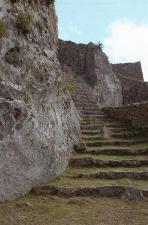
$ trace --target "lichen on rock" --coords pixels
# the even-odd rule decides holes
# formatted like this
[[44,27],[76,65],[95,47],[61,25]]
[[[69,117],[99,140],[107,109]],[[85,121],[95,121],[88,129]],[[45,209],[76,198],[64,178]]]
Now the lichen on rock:
[[[64,170],[67,164],[68,159],[73,146],[73,142],[76,141],[79,135],[79,118],[74,104],[66,88],[63,83],[63,76],[56,55],[57,47],[57,19],[55,13],[54,4],[47,5],[45,1],[18,1],[2,0],[0,3],[1,10],[0,15],[7,27],[7,34],[0,41],[0,134],[0,200],[12,199],[28,192],[35,186],[44,182],[51,180]],[[17,16],[20,11],[32,14],[32,24],[29,33],[25,33],[18,27],[17,20]],[[43,20],[46,28],[41,33],[36,25],[36,21],[40,18]]]

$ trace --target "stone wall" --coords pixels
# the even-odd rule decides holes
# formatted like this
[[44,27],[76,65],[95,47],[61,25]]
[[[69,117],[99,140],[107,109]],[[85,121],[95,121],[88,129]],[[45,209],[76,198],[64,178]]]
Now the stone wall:
[[140,103],[130,104],[126,106],[122,107],[118,107],[112,108],[114,107],[108,107],[104,108],[104,112],[108,115],[107,116],[121,120],[125,121],[130,122],[132,126],[136,129],[146,130],[147,132],[144,134],[147,134],[148,136],[148,102],[142,102],[144,103]]
[[90,85],[92,92],[97,98],[99,103],[101,104],[114,105],[118,106],[122,104],[121,84],[119,80],[113,72],[110,64],[109,64],[107,56],[105,55],[100,47],[92,43],[86,44],[88,45],[82,44],[77,44],[70,41],[65,41],[59,40],[58,57],[60,62],[63,67],[65,65],[69,67],[79,76],[83,77],[86,82]]
[[132,103],[136,103],[146,101],[148,101],[148,82],[144,82],[143,74],[141,64],[140,62],[135,62],[137,63],[128,63],[116,64],[112,64],[112,68],[117,77],[120,79],[122,87],[123,105],[126,105]]
[[136,80],[144,81],[142,69],[141,64],[141,62],[136,62],[134,63],[124,63],[116,64],[112,64],[112,68],[114,72],[117,76],[120,75],[118,76],[123,76],[125,78],[138,79]]
[[30,191],[35,186],[53,179],[64,170],[67,165],[69,156],[73,146],[73,142],[77,140],[79,136],[79,117],[74,104],[68,92],[63,83],[63,75],[56,55],[57,51],[57,20],[53,4],[49,4],[50,1],[44,0],[43,1],[37,0],[30,1],[0,0],[0,20],[1,24],[0,35],[0,200],[11,199],[24,194]]
[[136,80],[127,79],[122,77],[120,77],[121,82],[122,86],[122,92],[123,100],[123,104],[126,105],[132,103],[136,103],[146,101],[148,101],[148,82],[144,82]]

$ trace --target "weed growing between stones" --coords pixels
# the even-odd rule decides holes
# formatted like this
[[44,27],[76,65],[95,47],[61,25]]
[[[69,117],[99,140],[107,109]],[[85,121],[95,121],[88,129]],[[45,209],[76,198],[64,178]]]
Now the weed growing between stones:
[[36,21],[36,25],[38,29],[42,32],[45,31],[46,27],[46,24],[44,20],[40,18],[40,19]]
[[55,0],[46,0],[47,4],[49,4],[50,5],[55,3]]
[[21,11],[18,13],[17,19],[17,23],[18,27],[22,30],[22,32],[26,33],[30,32],[31,28],[32,21],[32,17],[30,13],[25,13]]
[[0,22],[0,38],[5,34],[6,30],[6,28],[4,23],[1,19]]
[[20,51],[23,53],[27,53],[29,50],[29,45],[28,45],[24,42],[23,41],[20,45]]
[[103,49],[104,47],[103,43],[99,42],[97,43],[99,44],[97,44],[100,49]]
[[67,88],[69,91],[74,91],[75,88],[74,87],[71,83],[65,80],[64,83],[64,84]]

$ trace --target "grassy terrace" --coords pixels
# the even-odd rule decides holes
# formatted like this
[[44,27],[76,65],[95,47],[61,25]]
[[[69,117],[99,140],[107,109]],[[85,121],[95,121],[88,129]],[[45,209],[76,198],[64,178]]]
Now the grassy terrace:
[[74,175],[82,173],[88,173],[86,174],[101,172],[128,172],[128,171],[133,172],[148,172],[148,167],[140,166],[142,167],[134,168],[119,167],[111,168],[112,167],[98,168],[93,167],[91,168],[87,167],[85,168],[79,167],[75,168],[71,167],[67,168],[65,172],[61,175],[63,176],[68,175]]
[[75,159],[86,158],[91,158],[103,160],[145,160],[147,159],[148,161],[148,156],[133,156],[125,155],[121,156],[111,155],[100,155],[102,154],[98,155],[82,154],[76,154],[72,156],[71,159]]
[[[0,225],[148,225],[148,212],[147,214],[148,207],[148,201],[142,202],[137,202],[137,203],[123,199],[117,200],[119,199],[96,198],[98,197],[92,198],[63,198],[42,196],[38,196],[28,195],[28,196],[12,201],[4,203],[0,203]],[[25,205],[26,201],[30,203],[30,207]]]

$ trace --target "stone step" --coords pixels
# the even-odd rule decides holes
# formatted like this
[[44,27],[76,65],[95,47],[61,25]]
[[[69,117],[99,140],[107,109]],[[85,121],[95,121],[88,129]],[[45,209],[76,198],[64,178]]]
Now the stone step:
[[113,172],[106,172],[102,171],[104,172],[90,173],[80,173],[72,175],[68,175],[66,176],[67,175],[64,176],[72,178],[77,179],[84,179],[82,178],[89,179],[111,179],[115,180],[118,179],[122,179],[126,178],[136,180],[148,180],[148,169],[147,167],[147,172],[141,172],[135,171],[137,172],[132,171],[132,172],[127,171],[125,172],[121,171]]
[[95,117],[91,119],[82,118],[81,123],[81,125],[87,125],[85,126],[90,125],[94,125],[94,124],[98,125],[102,127],[105,126],[103,127],[107,127],[111,129],[114,128],[114,129],[118,128],[116,129],[120,128],[125,129],[130,129],[127,125],[116,122],[110,121],[112,120],[108,121],[103,120],[105,119],[95,118]]
[[80,139],[82,142],[85,141],[92,141],[105,140],[105,138],[98,134],[96,135],[82,135]]
[[[116,126],[120,126],[120,127],[122,126],[123,128],[123,124],[116,123],[111,120],[109,122],[109,120],[107,121],[102,117],[103,118],[99,117],[101,118],[96,118],[89,120],[91,119],[86,119],[80,118],[82,119],[81,121],[81,125],[92,125],[97,124],[101,126],[102,127],[109,127],[110,129],[111,130],[112,130],[111,127],[113,124],[114,130],[113,132],[118,132],[119,134],[118,129],[116,131]],[[124,127],[125,130],[123,131],[129,131],[129,128],[126,128]],[[115,124],[115,128],[114,126]]]
[[97,111],[101,113],[101,114],[105,114],[99,109],[98,108],[98,107],[94,105],[90,107],[85,107],[81,106],[77,107],[81,110],[92,111]]
[[111,133],[111,137],[114,138],[128,138],[136,136],[137,135],[133,133],[135,132],[122,132],[116,133],[118,132],[114,133]]
[[81,134],[83,135],[87,135],[90,136],[88,135],[95,136],[100,134],[100,130],[83,130],[82,128]]
[[101,110],[96,106],[95,105],[92,107],[82,107],[81,105],[81,109],[85,110],[90,112],[91,110],[91,112],[96,111],[101,114],[104,115],[106,115],[101,111],[103,110]]
[[90,125],[81,125],[81,130],[84,131],[82,130],[88,131],[86,130],[90,131],[90,129],[93,133],[93,130],[100,130],[101,126],[100,124],[94,124]]
[[102,154],[107,155],[136,155],[134,156],[139,155],[146,155],[144,156],[148,155],[148,148],[120,148],[119,147],[117,148],[114,147],[114,148],[107,147],[103,149],[96,148],[95,150],[95,148],[93,149],[94,148],[88,149],[78,149],[78,147],[75,151],[78,153],[85,154],[98,155]]
[[[116,127],[123,127],[123,125],[118,123],[119,124],[110,122],[108,123],[103,122],[105,121],[99,120],[95,120],[91,122],[87,122],[85,121],[81,122],[82,127],[85,126],[86,126],[85,129],[93,129],[93,127],[91,128],[88,126],[97,125],[101,127],[99,128],[103,130],[101,131],[108,129],[106,130],[110,130],[110,133],[118,133],[122,133],[117,131],[119,130],[116,130]],[[127,127],[126,126],[127,131],[125,132],[129,132],[129,128]],[[114,131],[112,132],[111,129],[113,127],[114,127]],[[125,129],[125,126],[124,127]]]
[[[83,126],[87,125],[85,126],[93,125],[97,125],[101,126],[104,124],[101,122],[99,121],[101,120],[95,119],[91,121],[88,121],[81,118],[81,126],[85,125]],[[93,128],[92,127],[92,129],[93,129]]]
[[[99,116],[104,119],[105,119],[105,116],[98,110],[80,110],[82,111],[84,115],[89,116],[89,117],[86,118],[90,118],[90,116],[94,116],[97,115],[95,116]],[[84,118],[85,118],[85,117],[84,116]]]
[[75,92],[78,93],[84,94],[85,93],[88,95],[92,95],[92,92],[88,89],[89,88],[84,85],[82,88],[82,86],[80,87],[79,85],[75,85]]
[[71,91],[71,95],[76,96],[80,97],[78,96],[83,97],[87,97],[85,96],[89,97],[93,97],[91,94],[85,91],[80,90],[77,88],[76,87],[74,91]]
[[129,126],[126,124],[121,123],[117,123],[113,122],[115,123],[106,123],[105,125],[110,128],[116,128],[125,129],[129,129]]
[[90,154],[75,153],[75,155],[74,153],[71,157],[71,161],[73,159],[84,159],[85,161],[85,158],[89,158],[103,160],[119,160],[117,161],[124,160],[148,160],[148,156],[142,155],[110,155],[106,154],[108,155],[102,154],[97,155],[93,154],[94,155]]
[[75,95],[73,95],[75,94],[71,95],[74,100],[75,101],[79,101],[77,102],[81,101],[84,102],[82,101],[88,102],[92,102],[96,103],[96,100],[92,97],[86,95],[82,96],[84,95],[77,95],[79,94]]
[[85,158],[71,159],[69,163],[69,166],[76,167],[108,167],[133,167],[148,166],[148,159],[142,160],[130,159],[110,160],[112,159],[106,160],[104,160],[90,157],[86,158],[88,157]]
[[122,140],[118,139],[120,140],[116,139],[114,139],[110,140],[96,141],[92,142],[94,141],[90,141],[86,142],[85,140],[86,147],[92,147],[105,146],[109,146],[107,145],[114,146],[128,146],[136,144],[145,143],[147,143],[148,141],[145,139],[122,139],[124,140],[120,139]]
[[85,107],[83,108],[88,107],[94,107],[94,104],[88,102],[86,103],[82,102],[84,103],[75,102],[76,107]]
[[63,176],[74,176],[80,174],[94,174],[102,172],[100,173],[106,173],[125,172],[129,173],[130,172],[136,173],[140,172],[141,173],[145,172],[148,173],[148,167],[140,166],[142,167],[135,167],[131,168],[127,167],[106,167],[102,168],[92,167],[69,167],[66,169],[62,175]]
[[[33,194],[42,195],[54,195],[62,197],[67,197],[84,196],[82,197],[90,196],[109,197],[126,198],[131,200],[142,201],[147,194],[147,190],[148,189],[140,187],[142,188],[136,187],[139,185],[133,186],[132,186],[125,182],[126,183],[121,185],[115,184],[111,184],[115,182],[103,181],[104,184],[100,185],[99,181],[97,185],[91,184],[85,185],[86,181],[88,184],[88,180],[83,180],[83,182],[79,182],[79,186],[73,186],[69,180],[67,180],[63,186],[55,185],[56,186],[50,185],[42,186],[34,188],[32,191]],[[72,182],[74,182],[73,180],[72,178]]]
[[100,178],[94,179],[89,179],[85,178],[81,179],[77,179],[77,183],[76,180],[74,178],[70,177],[65,177],[61,176],[56,179],[48,184],[49,186],[60,187],[69,187],[92,186],[98,186],[119,185],[132,186],[136,188],[141,188],[146,189],[148,186],[148,181],[146,180],[142,181],[142,180],[126,179],[117,179],[119,180],[113,179],[98,179]]
[[92,104],[93,105],[97,103],[97,102],[93,100],[89,100],[89,101],[86,99],[78,99],[80,100],[76,99],[75,102],[75,103],[80,104],[85,104],[83,103],[88,104]]
[[93,115],[89,114],[91,115],[85,114],[82,115],[83,120],[87,120],[91,119],[89,120],[96,119],[104,119],[104,115],[100,114],[96,113],[98,114],[91,114]]

